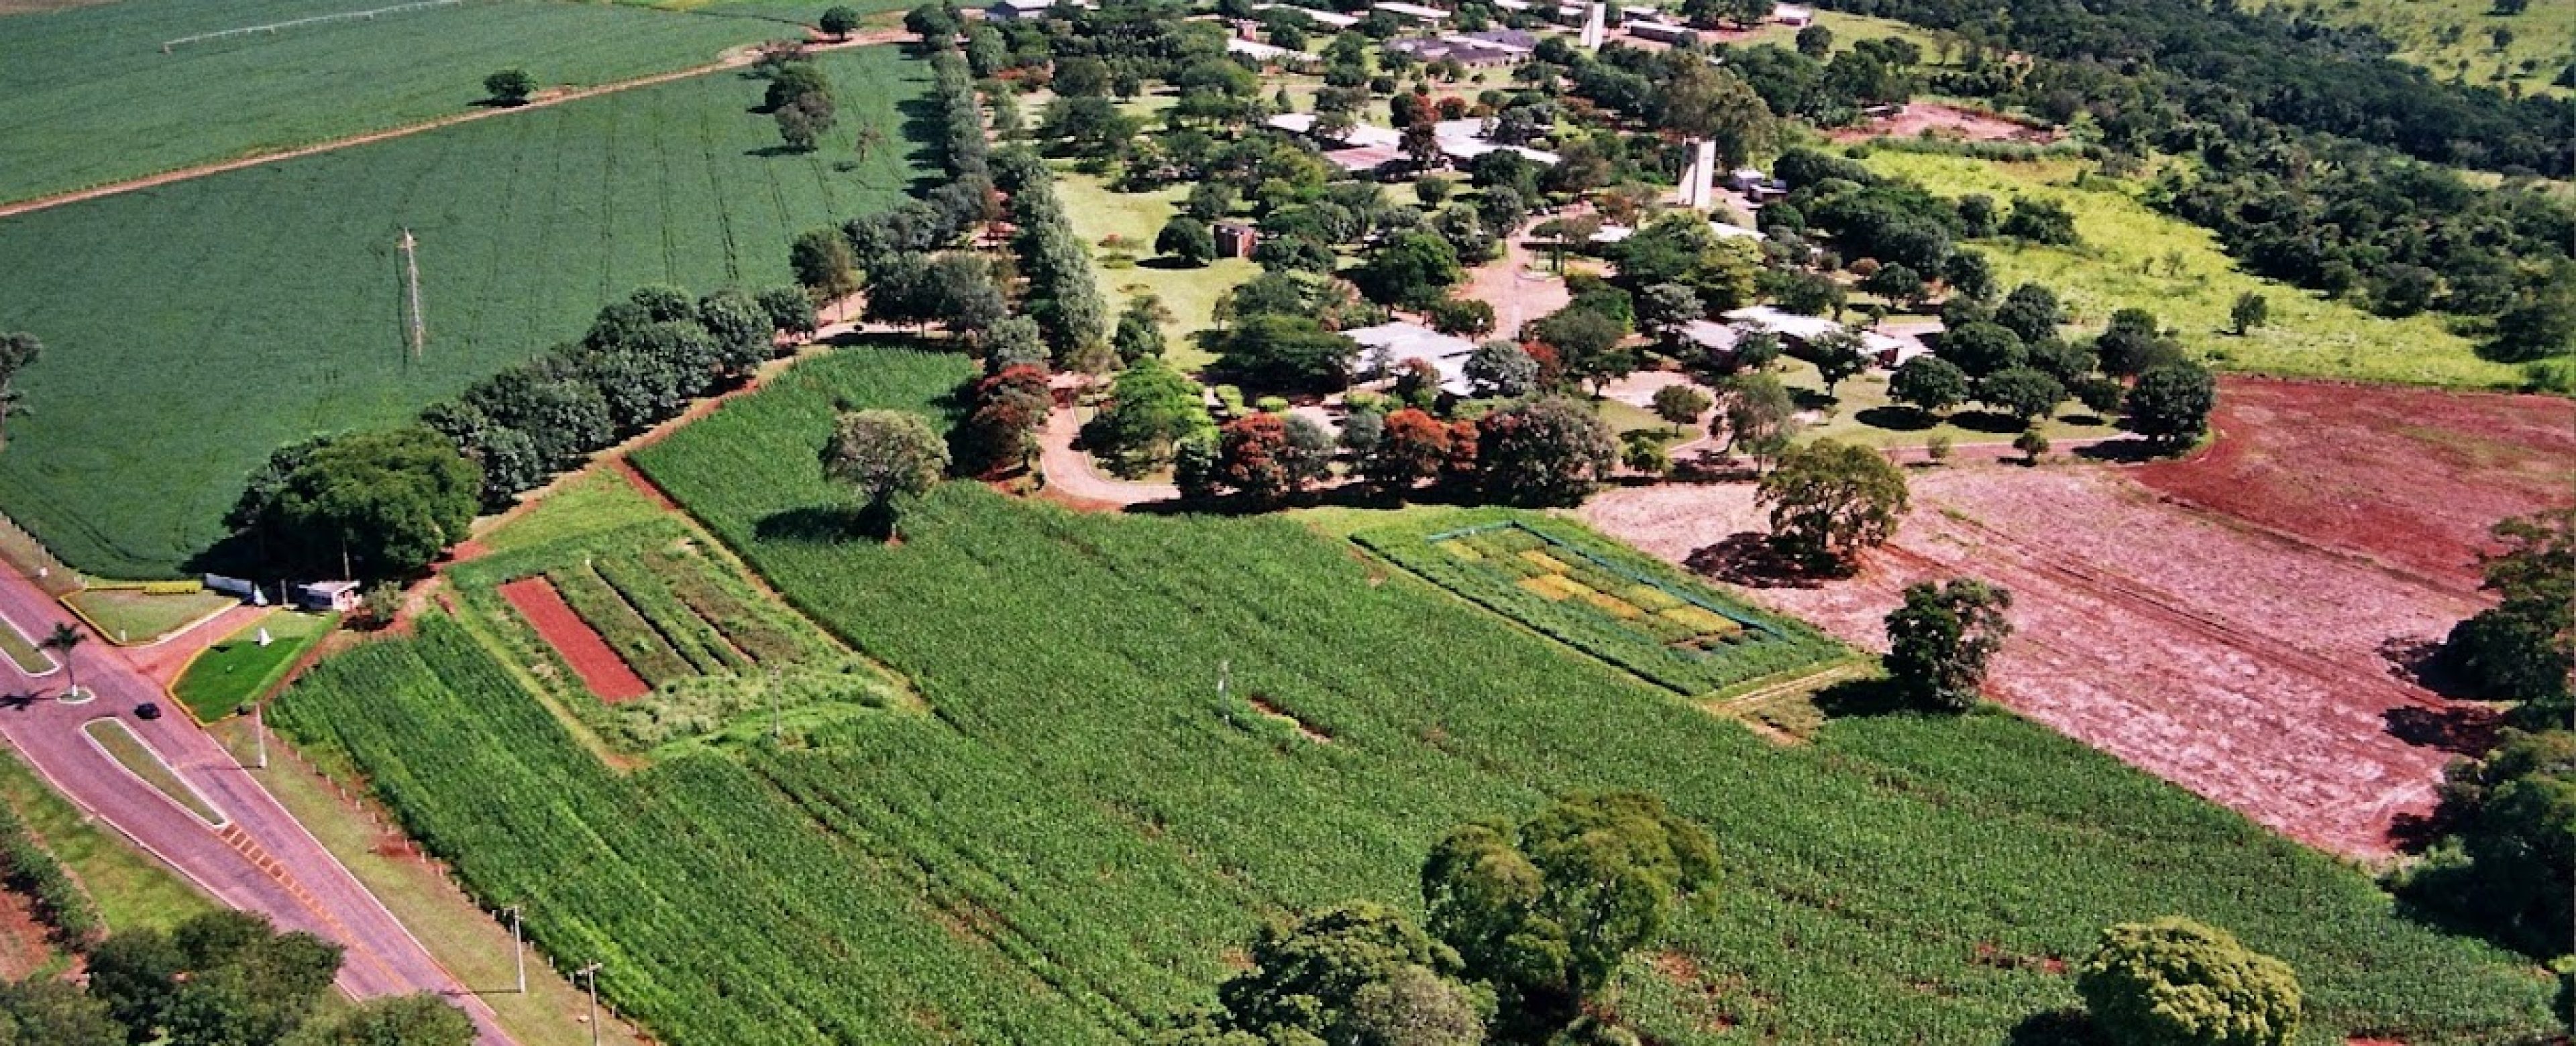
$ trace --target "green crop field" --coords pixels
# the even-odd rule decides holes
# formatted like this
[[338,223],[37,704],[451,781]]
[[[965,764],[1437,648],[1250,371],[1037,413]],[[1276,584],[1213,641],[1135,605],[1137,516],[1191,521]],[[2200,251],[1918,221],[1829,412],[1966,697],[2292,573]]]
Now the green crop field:
[[1557,520],[1489,511],[1442,515],[1358,533],[1353,539],[1384,557],[1465,598],[1685,696],[1699,696],[1766,677],[1810,669],[1845,653],[1844,647],[1803,624],[1750,608],[1658,562]]
[[[466,0],[458,5],[389,12],[379,17],[308,23],[255,34],[161,48],[164,42],[211,32],[398,6],[403,0],[123,0],[113,4],[12,17],[0,33],[0,139],[13,143],[0,157],[0,201],[13,201],[466,112],[483,99],[482,77],[501,68],[526,68],[544,87],[588,86],[710,63],[730,48],[801,34],[795,25],[718,5],[697,14],[555,0]],[[862,10],[889,7],[860,0]]]
[[[775,125],[754,113],[762,82],[734,74],[711,75],[0,220],[0,330],[34,332],[48,350],[18,381],[29,413],[12,421],[0,460],[0,508],[76,567],[104,575],[166,576],[221,535],[220,520],[246,477],[275,447],[313,433],[399,422],[483,376],[580,334],[597,307],[642,283],[673,283],[695,291],[786,282],[786,245],[800,231],[897,200],[923,173],[897,107],[926,87],[926,69],[887,47],[830,53],[823,61],[842,100],[834,147],[809,155],[774,155]],[[403,264],[396,244],[406,228],[416,237],[428,344],[418,359],[408,349]],[[857,161],[851,127],[885,126],[885,142]]]
[[[2569,90],[2552,82],[2576,57],[2576,5],[2560,0],[2533,0],[2517,15],[2496,15],[2494,0],[2262,0],[2251,7],[2274,8],[2337,25],[2371,28],[2397,47],[2394,58],[2421,66],[2445,82],[2457,77],[2470,84],[2506,90],[2518,85],[2525,93],[2566,95]],[[2491,32],[2500,27],[2513,33],[2503,50],[2496,47]]]
[[1168,1007],[1203,1001],[1263,918],[1358,897],[1414,906],[1418,865],[1434,837],[1465,818],[1522,813],[1575,788],[1651,788],[1715,834],[1727,865],[1718,903],[1682,920],[1659,945],[1688,961],[1631,963],[1621,1011],[1660,1042],[2003,1042],[2017,1022],[2075,999],[2049,959],[2079,956],[2109,922],[2178,912],[2225,926],[2301,970],[2315,1046],[2362,1028],[2420,1045],[2485,1041],[2547,1024],[2548,981],[2500,952],[2399,918],[2365,876],[2037,726],[2003,714],[1838,719],[1806,746],[1783,748],[1288,520],[1087,516],[949,483],[912,511],[894,548],[852,533],[852,497],[824,482],[815,456],[837,406],[940,410],[973,366],[957,357],[853,348],[811,362],[638,454],[640,465],[813,618],[917,684],[930,716],[878,715],[824,742],[737,746],[611,773],[468,632],[433,616],[416,640],[373,643],[320,666],[286,698],[272,721],[358,769],[479,898],[529,902],[534,936],[558,962],[603,961],[607,995],[673,1046],[962,1041],[1129,1042]]
[[[2136,185],[2093,177],[2080,189],[2073,184],[2081,163],[2063,160],[2011,163],[1881,149],[1867,159],[1873,170],[1910,179],[1945,197],[1984,192],[2005,205],[2015,195],[2055,198],[2072,210],[2083,242],[2075,247],[2019,245],[2001,240],[1974,244],[1992,259],[2005,286],[2036,280],[2057,290],[2080,326],[2098,329],[2123,306],[2149,309],[2193,352],[2227,369],[2288,376],[2356,379],[2479,388],[2521,388],[2524,379],[2518,368],[2477,358],[2470,340],[2446,328],[2444,318],[2430,313],[2395,320],[2240,270],[2208,231],[2152,209],[2135,197]],[[2228,333],[2230,309],[2239,293],[2262,293],[2270,303],[2270,322],[2242,337]],[[2179,269],[2167,269],[2168,258],[2180,260]]]

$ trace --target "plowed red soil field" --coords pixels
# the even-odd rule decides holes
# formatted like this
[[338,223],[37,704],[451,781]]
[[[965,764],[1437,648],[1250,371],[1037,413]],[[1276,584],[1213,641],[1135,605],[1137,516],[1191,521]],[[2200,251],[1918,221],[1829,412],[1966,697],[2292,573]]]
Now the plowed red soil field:
[[613,650],[599,634],[570,607],[544,576],[531,576],[502,584],[497,591],[532,624],[540,636],[559,653],[585,685],[606,703],[617,704],[649,693],[650,687]]
[[2576,401],[2559,398],[2226,378],[2213,422],[2222,438],[2190,460],[2151,464],[2132,473],[2147,487],[2183,502],[2368,557],[2435,583],[2470,591],[2478,584],[2477,552],[2487,546],[2486,529],[2499,519],[2576,501]]
[[[1912,510],[1892,544],[1869,555],[1857,576],[1806,587],[1757,587],[1749,595],[1867,648],[1884,649],[1883,618],[1908,583],[1971,575],[2011,589],[2016,633],[1997,660],[1988,695],[2024,714],[2316,847],[2368,859],[2393,852],[2392,830],[2430,810],[2441,769],[2487,718],[2483,709],[2449,702],[2411,683],[2398,663],[2481,605],[2472,594],[2193,508],[2165,502],[2118,471],[2088,465],[2047,468],[1980,467],[1916,473]],[[1592,525],[1678,564],[1724,575],[1729,540],[1768,529],[1747,484],[1629,488],[1605,493],[1582,511]]]

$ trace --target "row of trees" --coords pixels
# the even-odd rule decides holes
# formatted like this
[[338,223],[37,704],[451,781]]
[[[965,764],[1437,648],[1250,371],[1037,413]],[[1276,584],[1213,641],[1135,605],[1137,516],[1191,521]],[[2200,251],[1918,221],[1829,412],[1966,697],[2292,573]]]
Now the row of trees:
[[277,933],[265,918],[220,910],[191,918],[170,930],[136,929],[114,934],[88,955],[86,987],[44,975],[0,986],[0,1042],[33,1046],[115,1046],[155,1042],[171,1046],[462,1046],[475,1040],[475,1028],[463,1012],[429,994],[363,1002],[333,1020],[314,1019],[342,962],[342,948],[303,932]]
[[[1218,986],[1217,1008],[1175,1015],[1153,1039],[1157,1046],[1263,1046],[1267,1044],[1341,1043],[1371,1046],[1474,1046],[1487,1042],[1549,1043],[1553,1046],[1633,1046],[1643,1040],[1615,1016],[1620,967],[1686,911],[1721,904],[1719,847],[1706,831],[1644,792],[1569,795],[1524,820],[1491,819],[1458,826],[1434,844],[1419,875],[1426,916],[1419,926],[1394,909],[1364,901],[1318,910],[1264,928],[1249,950],[1250,967]],[[2070,1042],[2100,1037],[2120,1046],[2283,1046],[2297,1035],[2303,1003],[2296,975],[2285,963],[2247,948],[2232,935],[2185,918],[2110,926],[2074,972],[2085,1011],[2066,1015]]]

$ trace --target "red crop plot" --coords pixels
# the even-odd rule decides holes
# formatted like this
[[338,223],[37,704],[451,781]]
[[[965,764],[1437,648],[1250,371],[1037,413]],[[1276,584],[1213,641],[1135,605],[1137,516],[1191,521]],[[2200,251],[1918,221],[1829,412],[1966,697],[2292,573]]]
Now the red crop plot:
[[554,648],[586,686],[606,703],[616,704],[642,696],[651,688],[614,651],[594,628],[577,615],[546,578],[539,574],[499,585],[498,592],[531,623],[542,639]]

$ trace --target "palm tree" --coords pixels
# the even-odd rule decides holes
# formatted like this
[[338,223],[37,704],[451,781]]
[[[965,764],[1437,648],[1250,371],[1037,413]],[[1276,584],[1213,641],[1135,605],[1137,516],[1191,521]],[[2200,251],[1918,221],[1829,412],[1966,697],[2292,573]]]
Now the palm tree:
[[71,651],[85,641],[86,635],[70,624],[58,622],[39,645],[47,651],[58,653],[68,676],[70,687],[64,696],[66,699],[79,696],[76,667],[69,655]]

